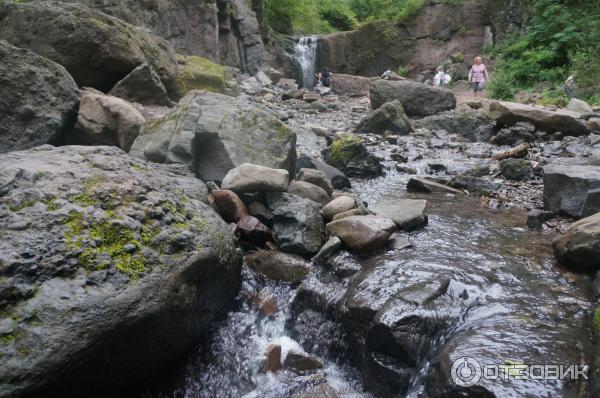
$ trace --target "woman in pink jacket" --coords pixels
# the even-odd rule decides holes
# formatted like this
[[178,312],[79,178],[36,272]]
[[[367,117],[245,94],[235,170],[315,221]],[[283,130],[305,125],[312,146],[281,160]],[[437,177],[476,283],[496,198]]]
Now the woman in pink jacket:
[[469,75],[469,82],[473,84],[473,87],[476,98],[479,96],[479,92],[482,92],[485,85],[489,80],[489,76],[486,67],[482,62],[482,57],[475,57],[474,64],[471,69]]

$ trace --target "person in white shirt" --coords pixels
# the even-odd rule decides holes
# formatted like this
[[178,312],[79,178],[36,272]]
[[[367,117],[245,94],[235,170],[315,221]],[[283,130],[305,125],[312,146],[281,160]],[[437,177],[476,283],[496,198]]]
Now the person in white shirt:
[[445,75],[446,75],[443,70],[439,70],[435,76],[434,79],[434,87],[441,88],[443,88],[444,83],[445,79]]

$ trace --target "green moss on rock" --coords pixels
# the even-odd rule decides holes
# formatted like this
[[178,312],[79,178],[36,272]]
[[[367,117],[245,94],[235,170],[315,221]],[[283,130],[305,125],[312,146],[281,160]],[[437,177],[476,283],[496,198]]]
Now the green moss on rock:
[[188,56],[182,58],[181,63],[178,68],[175,80],[177,94],[181,97],[185,96],[189,91],[196,90],[204,90],[222,94],[225,90],[225,72],[223,67],[199,56]]
[[346,134],[340,136],[332,142],[327,155],[328,160],[335,163],[346,163],[348,162],[361,153],[361,148],[362,142],[360,137]]

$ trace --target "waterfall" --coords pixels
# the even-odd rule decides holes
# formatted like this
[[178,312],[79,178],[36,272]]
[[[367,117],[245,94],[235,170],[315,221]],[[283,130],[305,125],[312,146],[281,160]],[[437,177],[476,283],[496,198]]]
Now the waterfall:
[[302,87],[313,90],[314,84],[314,79],[316,60],[317,40],[318,40],[316,36],[309,36],[307,37],[301,37],[295,47],[295,52],[294,57],[300,66],[301,72]]

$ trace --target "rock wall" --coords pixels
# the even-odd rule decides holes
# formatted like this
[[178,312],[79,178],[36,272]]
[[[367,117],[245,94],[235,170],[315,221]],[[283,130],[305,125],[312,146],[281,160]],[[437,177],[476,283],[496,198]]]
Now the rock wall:
[[179,53],[194,55],[200,55],[220,64],[237,67],[246,72],[254,74],[260,67],[263,55],[263,45],[258,21],[254,12],[244,0],[72,0],[63,0],[66,2],[81,3],[121,19],[131,24],[149,29],[154,33],[172,42]]
[[327,66],[334,72],[371,76],[378,75],[388,68],[396,68],[400,66],[408,66],[412,74],[431,69],[444,62],[453,53],[463,53],[467,61],[481,53],[486,45],[495,43],[508,33],[516,32],[522,29],[526,14],[522,0],[465,0],[455,5],[438,0],[430,0],[426,7],[416,16],[402,23],[390,22],[376,22],[368,24],[355,31],[339,33],[321,37],[318,52],[318,67]]

